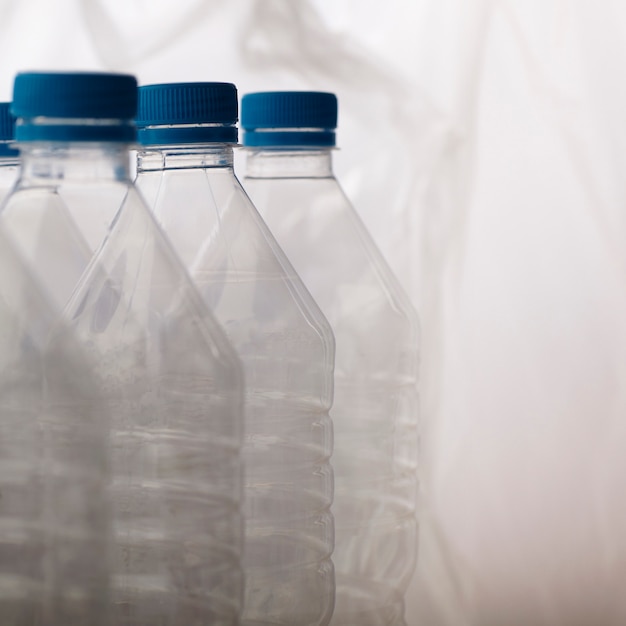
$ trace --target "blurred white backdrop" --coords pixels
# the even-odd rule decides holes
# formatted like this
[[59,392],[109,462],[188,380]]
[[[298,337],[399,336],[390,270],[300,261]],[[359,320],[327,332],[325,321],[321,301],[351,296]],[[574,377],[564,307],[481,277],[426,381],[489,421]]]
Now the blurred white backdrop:
[[422,523],[419,567],[407,599],[409,626],[623,625],[626,621],[626,442],[626,183],[626,4],[616,0],[594,3],[578,0],[209,0],[0,0],[0,99],[10,99],[13,74],[24,69],[107,69],[134,72],[142,83],[188,80],[235,81],[241,92],[264,89],[317,89],[337,92],[340,104],[336,174],[421,313],[423,330]]

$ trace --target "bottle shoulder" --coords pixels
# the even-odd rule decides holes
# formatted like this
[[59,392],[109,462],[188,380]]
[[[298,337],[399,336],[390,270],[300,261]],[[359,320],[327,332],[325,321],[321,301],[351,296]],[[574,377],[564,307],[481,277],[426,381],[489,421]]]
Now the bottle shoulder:
[[341,291],[346,299],[350,299],[347,292],[357,299],[367,299],[363,304],[378,298],[378,305],[394,318],[401,317],[417,332],[419,324],[417,314],[408,297],[360,217],[336,179],[244,179],[243,183],[263,217],[299,273],[316,297],[315,284],[325,281],[331,284],[336,294]]
[[304,345],[319,344],[329,354],[333,354],[334,342],[329,325],[232,170],[220,168],[174,170],[139,172],[136,185],[151,207],[156,219],[172,243],[210,308],[225,326],[231,328],[255,319],[259,332],[273,333],[274,339],[289,342],[299,339]]
[[219,324],[203,304],[187,273],[134,186],[130,185],[101,245],[94,255],[76,287],[67,308],[67,315],[90,336],[102,335],[111,337],[120,332],[141,342],[150,337],[187,346],[190,360],[202,354],[200,361],[217,363],[229,370],[234,379],[241,379],[241,368],[237,355],[225,336]]

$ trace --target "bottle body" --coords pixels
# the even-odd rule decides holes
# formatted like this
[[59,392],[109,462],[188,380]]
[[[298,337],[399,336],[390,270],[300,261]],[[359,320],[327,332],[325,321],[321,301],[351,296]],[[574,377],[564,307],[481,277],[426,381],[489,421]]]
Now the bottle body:
[[97,379],[111,405],[112,420],[110,433],[112,533],[114,545],[111,560],[112,623],[120,626],[197,624],[236,625],[240,617],[243,585],[240,560],[242,539],[241,502],[242,372],[237,358],[213,317],[207,312],[186,274],[128,177],[128,152],[126,146],[48,145],[25,146],[21,177],[0,218],[33,264],[52,297],[64,307],[67,323],[94,362]]
[[336,526],[335,562],[337,579],[337,602],[332,624],[389,626],[403,623],[403,594],[414,571],[417,546],[416,500],[418,327],[416,316],[369,236],[332,174],[330,150],[262,151],[248,152],[248,168],[244,184],[266,222],[330,322],[336,337],[335,397],[333,413],[335,433],[333,464],[335,471],[335,498],[333,506]]
[[34,276],[4,231],[0,230],[0,418],[0,524],[3,530],[0,542],[0,613],[6,626],[30,626],[50,624],[109,626],[110,512],[108,508],[108,447],[110,408],[94,374],[94,366],[45,296]]
[[206,303],[221,323],[243,363],[246,380],[246,425],[244,442],[246,526],[244,560],[246,583],[243,624],[323,625],[329,622],[334,602],[334,575],[331,555],[333,543],[333,522],[330,510],[333,480],[329,459],[332,448],[332,429],[329,413],[331,403],[334,342],[328,326],[245,195],[233,173],[231,147],[197,147],[177,149],[145,150],[140,153],[137,185],[193,277]]

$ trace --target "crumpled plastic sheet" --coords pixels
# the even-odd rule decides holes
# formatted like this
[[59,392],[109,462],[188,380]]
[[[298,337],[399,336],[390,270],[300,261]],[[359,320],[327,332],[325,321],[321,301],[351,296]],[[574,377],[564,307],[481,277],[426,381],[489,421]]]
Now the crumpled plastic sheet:
[[341,102],[336,169],[345,189],[421,313],[423,331],[421,487],[420,501],[421,531],[419,567],[407,596],[408,626],[555,626],[620,625],[626,623],[626,325],[626,121],[626,5],[615,0],[592,4],[581,0],[387,0],[377,3],[354,0],[176,0],[82,0],[11,2],[0,2],[0,97],[9,98],[13,74],[20,69],[92,68],[131,71],[144,83],[183,80],[225,80],[237,83],[241,92],[262,89],[318,89],[336,91]]

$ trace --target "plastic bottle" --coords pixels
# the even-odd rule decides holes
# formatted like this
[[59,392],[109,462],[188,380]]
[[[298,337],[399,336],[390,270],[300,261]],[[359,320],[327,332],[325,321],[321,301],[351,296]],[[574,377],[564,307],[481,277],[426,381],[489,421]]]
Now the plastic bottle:
[[335,400],[334,404],[335,446],[334,454],[336,543],[334,557],[337,580],[337,600],[332,624],[347,626],[395,625],[403,623],[403,594],[414,571],[417,545],[416,502],[418,325],[416,315],[381,255],[332,173],[332,164],[338,103],[334,94],[311,92],[271,92],[245,95],[242,102],[242,123],[247,154],[247,169],[244,185],[269,227],[330,322],[336,337]]
[[15,121],[10,112],[10,103],[0,103],[0,203],[3,201],[17,179],[17,175],[19,166],[19,153],[11,144],[13,140],[14,136]]
[[244,555],[246,583],[243,624],[327,625],[334,602],[334,575],[330,556],[333,543],[333,525],[331,513],[332,475],[329,458],[333,441],[329,411],[332,399],[334,342],[330,328],[242,189],[233,171],[233,146],[237,140],[237,94],[234,85],[223,83],[187,83],[140,87],[138,122],[140,145],[137,184],[195,280],[205,300],[223,326],[243,362],[246,379],[246,431],[244,440],[246,533]]
[[[187,275],[129,178],[129,144],[135,141],[136,81],[131,75],[83,73],[26,73],[16,76],[12,109],[17,118],[16,137],[22,158],[21,176],[0,217],[55,299],[67,302],[65,312],[69,325],[97,365],[98,379],[112,406],[111,448],[112,466],[111,492],[114,551],[112,558],[112,623],[117,626],[233,625],[239,623],[243,586],[240,560],[242,543],[240,450],[243,422],[242,376],[239,361],[213,317],[208,313]],[[99,237],[101,243],[98,251],[85,268],[84,260]],[[86,225],[83,214],[99,218]],[[115,218],[107,231],[104,224],[115,213]]]
[[73,337],[60,322],[60,314],[45,297],[27,265],[20,257],[6,234],[0,229],[0,526],[0,621],[4,626],[83,625],[108,626],[110,533],[107,495],[109,414],[106,402],[92,374],[93,368]]

